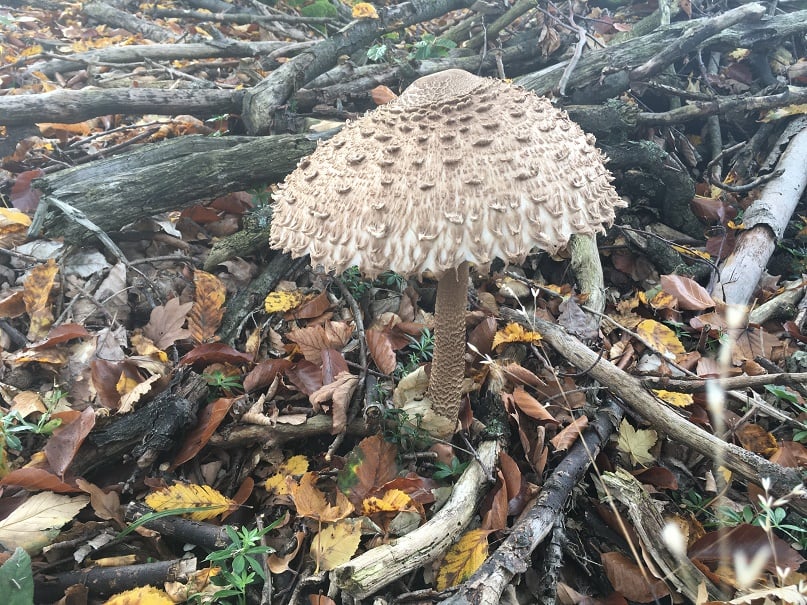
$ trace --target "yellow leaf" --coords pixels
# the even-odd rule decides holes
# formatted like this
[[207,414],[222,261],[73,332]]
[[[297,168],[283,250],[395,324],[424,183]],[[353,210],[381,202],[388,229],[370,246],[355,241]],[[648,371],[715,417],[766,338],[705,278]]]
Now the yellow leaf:
[[349,519],[343,519],[324,528],[312,539],[311,553],[317,564],[317,574],[319,570],[328,571],[351,559],[358,547],[361,536],[361,520]]
[[374,19],[378,19],[379,16],[376,10],[371,4],[364,2],[359,2],[353,6],[352,13],[352,17],[355,19],[367,18]]
[[652,298],[649,303],[653,309],[672,309],[676,307],[676,301],[675,297],[660,289]]
[[693,397],[691,394],[662,390],[653,390],[654,394],[663,401],[676,407],[686,407],[693,404]]
[[794,104],[778,108],[765,112],[764,117],[759,120],[760,122],[767,123],[771,122],[795,115],[799,115],[807,113],[807,104]]
[[653,320],[647,319],[639,323],[636,328],[637,333],[646,343],[665,357],[669,359],[674,359],[676,355],[680,355],[685,353],[684,347],[673,330],[662,324]]
[[691,258],[709,260],[711,259],[711,255],[708,252],[697,250],[687,246],[676,245],[672,245],[672,249],[683,255]]
[[620,425],[617,443],[617,448],[623,453],[628,454],[633,464],[639,464],[645,466],[654,462],[655,458],[648,450],[654,446],[657,441],[657,433],[653,430],[648,430],[644,429],[636,430],[630,423],[623,419]]
[[742,60],[748,57],[751,53],[750,49],[742,48],[737,48],[727,53],[730,58],[736,61]]
[[104,605],[174,605],[174,601],[163,590],[147,585],[116,594],[102,604]]
[[265,485],[265,489],[278,495],[285,495],[290,494],[290,490],[289,485],[286,480],[288,476],[301,475],[308,470],[309,463],[305,455],[296,455],[283,462],[279,467],[277,472],[266,480]]
[[437,589],[441,591],[461,583],[473,574],[482,564],[488,556],[488,547],[487,536],[492,530],[476,529],[466,533],[446,554],[437,576]]
[[369,516],[378,512],[399,512],[404,511],[417,512],[417,508],[410,496],[401,490],[395,489],[391,489],[384,493],[383,498],[373,497],[366,498],[362,503],[362,515]]
[[526,331],[520,324],[514,323],[510,323],[503,329],[496,332],[491,348],[495,349],[501,344],[514,342],[531,343],[538,343],[542,338],[539,333],[532,331]]
[[218,515],[235,509],[239,505],[211,487],[192,484],[177,484],[150,494],[145,499],[146,504],[156,511],[162,511],[174,509],[191,508],[200,510],[189,513],[192,520],[201,521],[210,519]]
[[267,313],[286,312],[299,306],[303,301],[304,297],[302,293],[298,291],[273,291],[268,294],[264,301],[265,310]]
[[28,227],[31,223],[31,218],[26,214],[16,209],[4,208],[0,207],[0,227],[0,234],[5,229],[12,225],[17,225],[23,227]]

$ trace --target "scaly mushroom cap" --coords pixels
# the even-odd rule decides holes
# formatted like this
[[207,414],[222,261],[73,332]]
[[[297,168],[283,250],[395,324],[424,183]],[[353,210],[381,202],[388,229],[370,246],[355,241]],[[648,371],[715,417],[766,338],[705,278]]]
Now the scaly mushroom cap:
[[355,264],[370,278],[387,269],[408,277],[430,270],[438,277],[466,260],[485,270],[494,258],[519,263],[534,247],[553,252],[565,246],[572,234],[590,234],[613,222],[616,207],[625,205],[609,182],[613,179],[604,166],[604,156],[593,146],[595,140],[543,97],[497,80],[478,77],[465,71],[452,69],[417,79],[399,98],[353,122],[299,163],[277,193],[271,231],[271,246],[298,256],[310,254],[312,264],[340,272]]

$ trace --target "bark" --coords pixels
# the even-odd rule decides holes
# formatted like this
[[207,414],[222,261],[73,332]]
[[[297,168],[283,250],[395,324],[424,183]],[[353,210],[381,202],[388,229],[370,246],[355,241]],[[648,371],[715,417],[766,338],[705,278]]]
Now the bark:
[[[676,23],[643,36],[585,54],[580,60],[569,79],[567,90],[573,103],[594,104],[615,96],[628,89],[632,84],[641,82],[640,78],[632,78],[633,71],[653,59],[655,65],[661,63],[670,65],[698,48],[716,47],[720,49],[733,48],[762,43],[772,43],[795,33],[807,30],[807,11],[800,11],[770,19],[760,23],[742,23],[735,21],[734,27],[729,29],[730,21],[723,19],[715,23],[727,29],[702,40],[693,33],[709,19],[694,20]],[[514,79],[516,83],[540,94],[548,94],[556,88],[566,67],[566,62]],[[733,13],[732,17],[741,20],[758,20],[764,11],[760,12],[761,5],[754,3],[726,12],[723,16]],[[688,40],[690,45],[676,45],[677,40]]]
[[29,124],[35,122],[75,123],[91,118],[109,114],[158,114],[162,115],[191,114],[201,118],[228,113],[239,113],[244,92],[229,90],[192,89],[163,90],[150,88],[132,88],[112,89],[85,88],[80,90],[60,90],[39,94],[7,96],[0,97],[0,124],[10,125]]
[[50,603],[59,601],[69,587],[76,585],[86,586],[92,594],[107,597],[128,590],[144,586],[161,586],[168,582],[176,581],[185,582],[196,569],[196,559],[179,559],[136,565],[127,565],[111,567],[96,567],[76,572],[48,575],[46,580],[36,581],[35,586],[35,603]]
[[176,39],[178,35],[167,29],[157,26],[150,22],[100,1],[85,3],[82,9],[83,13],[101,23],[125,29],[130,32],[142,34],[145,38],[160,42],[165,42]]
[[147,59],[154,61],[169,61],[214,58],[245,58],[280,51],[285,48],[294,49],[300,46],[279,41],[251,42],[234,41],[230,43],[210,42],[202,43],[135,45],[111,47],[67,55],[63,58],[53,58],[36,62],[26,69],[27,75],[38,71],[50,77],[58,73],[72,72],[99,63],[113,63],[128,64],[141,62]]
[[[53,196],[82,210],[89,219],[107,233],[118,231],[124,226],[146,216],[194,204],[202,199],[278,181],[294,168],[300,158],[312,152],[316,145],[316,138],[304,135],[283,135],[256,139],[245,137],[184,137],[146,146],[130,153],[53,174],[36,181],[35,185],[47,196]],[[48,213],[43,204],[37,211],[32,227],[34,234],[41,224],[47,237],[62,236],[71,241],[82,242],[90,235],[75,223],[66,223],[58,213]]]
[[781,239],[793,213],[807,186],[807,172],[804,167],[807,154],[807,127],[791,140],[777,167],[781,175],[765,185],[760,196],[745,212],[743,221],[748,229],[740,234],[735,249],[724,264],[721,270],[719,283],[715,286],[714,295],[731,304],[747,305],[751,302],[753,294],[767,264],[776,247],[776,242]]

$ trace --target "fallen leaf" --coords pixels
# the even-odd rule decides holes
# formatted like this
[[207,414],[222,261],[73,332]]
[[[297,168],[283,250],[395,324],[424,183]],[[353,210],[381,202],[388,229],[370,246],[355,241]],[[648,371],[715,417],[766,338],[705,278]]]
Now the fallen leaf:
[[636,430],[627,420],[623,419],[620,425],[617,443],[617,448],[622,452],[629,455],[632,464],[639,464],[643,466],[651,464],[655,461],[655,457],[648,451],[656,444],[658,437],[656,431],[645,429]]
[[475,529],[465,533],[460,540],[449,549],[439,569],[436,580],[437,589],[441,591],[460,584],[472,575],[486,560],[489,550],[487,537],[493,530]]
[[10,550],[21,547],[30,553],[37,551],[51,542],[59,532],[50,531],[61,528],[64,524],[72,520],[75,516],[89,501],[89,497],[82,495],[73,497],[55,494],[51,492],[41,492],[31,496],[21,504],[4,519],[0,520],[0,544]]

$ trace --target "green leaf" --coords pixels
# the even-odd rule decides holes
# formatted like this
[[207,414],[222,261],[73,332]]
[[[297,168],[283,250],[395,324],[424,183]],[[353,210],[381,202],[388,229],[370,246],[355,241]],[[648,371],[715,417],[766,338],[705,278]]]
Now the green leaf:
[[34,585],[31,568],[31,558],[24,549],[17,547],[12,555],[0,568],[0,593],[4,595],[3,602],[7,605],[29,605],[34,602]]
[[765,389],[778,398],[787,401],[791,403],[797,403],[798,399],[796,395],[787,388],[775,385],[764,385]]
[[379,62],[383,60],[386,54],[388,49],[385,44],[378,44],[370,47],[367,51],[367,57],[370,61]]

